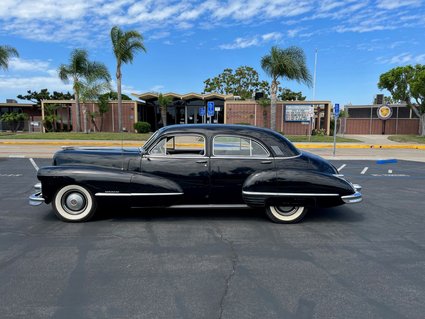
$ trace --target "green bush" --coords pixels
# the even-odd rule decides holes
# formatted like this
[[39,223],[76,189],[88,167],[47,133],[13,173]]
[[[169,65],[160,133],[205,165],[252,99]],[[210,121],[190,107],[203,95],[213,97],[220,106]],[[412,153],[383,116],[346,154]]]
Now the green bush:
[[147,133],[151,131],[151,125],[147,122],[138,122],[134,124],[134,129],[137,130],[138,133]]

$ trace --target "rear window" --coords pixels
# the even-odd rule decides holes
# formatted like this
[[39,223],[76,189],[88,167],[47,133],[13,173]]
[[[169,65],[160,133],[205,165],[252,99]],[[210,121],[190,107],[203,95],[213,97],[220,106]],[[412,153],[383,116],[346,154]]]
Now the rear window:
[[268,157],[269,153],[265,147],[260,143],[250,138],[235,136],[215,136],[213,143],[213,155],[218,156],[229,156]]

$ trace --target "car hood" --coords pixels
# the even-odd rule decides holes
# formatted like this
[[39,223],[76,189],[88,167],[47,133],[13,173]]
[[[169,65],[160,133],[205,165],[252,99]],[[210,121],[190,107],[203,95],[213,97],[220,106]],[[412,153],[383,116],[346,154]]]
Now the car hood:
[[62,150],[57,152],[54,156],[53,161],[53,165],[57,166],[68,165],[83,165],[85,166],[90,165],[123,169],[127,166],[129,161],[140,158],[142,148],[130,148],[108,147],[81,147],[77,148],[73,147],[66,147]]

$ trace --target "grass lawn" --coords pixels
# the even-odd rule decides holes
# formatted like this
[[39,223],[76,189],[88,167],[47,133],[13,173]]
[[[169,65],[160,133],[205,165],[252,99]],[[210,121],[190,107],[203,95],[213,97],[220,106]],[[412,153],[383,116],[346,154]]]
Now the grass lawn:
[[389,136],[388,139],[392,141],[404,143],[414,143],[425,144],[425,136],[409,135],[392,135],[394,136]]
[[[0,139],[40,139],[63,140],[125,140],[144,141],[148,139],[151,133],[142,134],[132,133],[113,133],[105,132],[89,133],[87,134],[83,133],[61,132],[52,132],[48,133],[16,133],[18,134],[10,133],[0,133]],[[316,142],[329,143],[333,142],[333,136],[311,136],[311,142]],[[285,136],[293,142],[309,142],[308,136]],[[359,140],[337,137],[337,142],[361,142]]]
[[16,134],[10,133],[0,133],[0,139],[41,139],[64,140],[123,140],[131,140],[140,141],[147,140],[152,133],[141,134],[133,133],[112,133],[106,132],[88,133],[58,132],[50,132],[48,133],[20,133]]

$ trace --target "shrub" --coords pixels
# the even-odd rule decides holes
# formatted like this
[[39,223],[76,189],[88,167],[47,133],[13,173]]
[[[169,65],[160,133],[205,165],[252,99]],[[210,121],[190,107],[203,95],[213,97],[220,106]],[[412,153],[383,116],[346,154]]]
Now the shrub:
[[146,133],[150,132],[151,128],[151,125],[147,122],[136,122],[134,125],[134,129],[137,130],[138,133]]

